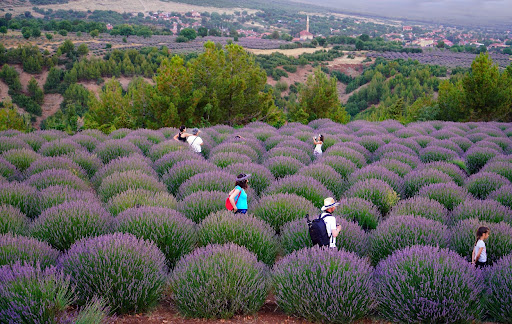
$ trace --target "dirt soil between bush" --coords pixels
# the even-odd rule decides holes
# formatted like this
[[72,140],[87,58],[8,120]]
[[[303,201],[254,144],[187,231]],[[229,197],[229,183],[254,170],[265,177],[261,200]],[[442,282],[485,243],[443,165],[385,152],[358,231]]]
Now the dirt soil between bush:
[[[187,324],[200,323],[208,323],[212,324],[216,323],[245,324],[272,324],[276,323],[299,324],[313,324],[312,322],[306,321],[295,317],[289,316],[279,310],[271,295],[260,311],[253,315],[247,316],[236,316],[231,319],[219,319],[215,320],[201,319],[191,319],[181,316],[176,309],[169,298],[162,300],[155,310],[144,314],[126,315],[120,316],[112,321],[116,324],[123,324],[146,323],[150,324],[165,323]],[[385,321],[370,318],[358,321],[357,324],[379,324],[390,323]]]

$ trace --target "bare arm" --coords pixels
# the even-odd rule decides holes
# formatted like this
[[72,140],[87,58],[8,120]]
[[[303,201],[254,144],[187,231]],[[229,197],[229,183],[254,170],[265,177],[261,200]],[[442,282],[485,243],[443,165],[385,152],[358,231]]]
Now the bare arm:
[[315,145],[322,144],[324,143],[322,141],[318,141],[314,140],[314,143]]
[[179,134],[177,134],[172,138],[176,141],[178,141],[178,138]]
[[333,237],[337,237],[339,234],[341,230],[341,226],[339,224],[338,226],[337,224],[336,229],[331,230],[331,233]]
[[231,191],[229,198],[230,201],[232,206],[233,206],[233,209],[236,213],[237,209],[235,199],[238,195],[240,192],[240,190],[236,189],[235,189]]

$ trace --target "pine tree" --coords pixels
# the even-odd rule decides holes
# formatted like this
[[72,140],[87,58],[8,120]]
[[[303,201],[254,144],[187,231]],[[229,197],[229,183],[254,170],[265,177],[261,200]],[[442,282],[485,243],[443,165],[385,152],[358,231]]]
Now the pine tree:
[[36,81],[34,77],[32,77],[29,82],[27,88],[28,92],[30,96],[34,101],[40,105],[42,105],[42,104],[44,100],[44,94],[42,90],[40,88],[37,81]]

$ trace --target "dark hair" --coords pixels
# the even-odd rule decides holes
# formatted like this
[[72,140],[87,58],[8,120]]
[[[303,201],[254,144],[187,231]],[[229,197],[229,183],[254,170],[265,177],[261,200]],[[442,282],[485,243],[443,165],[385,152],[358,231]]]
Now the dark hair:
[[475,246],[478,242],[478,241],[483,235],[484,234],[489,232],[489,228],[484,226],[480,227],[479,227],[476,233],[476,239]]
[[180,125],[179,131],[182,132],[187,128],[185,127],[187,126],[183,125],[181,127]]
[[248,187],[248,180],[246,179],[242,180],[238,180],[239,179],[246,177],[246,174],[240,173],[237,177],[237,182],[236,180],[235,186],[239,186],[244,189],[247,189]]
[[320,135],[319,139],[322,143],[324,140],[324,136],[322,135]]

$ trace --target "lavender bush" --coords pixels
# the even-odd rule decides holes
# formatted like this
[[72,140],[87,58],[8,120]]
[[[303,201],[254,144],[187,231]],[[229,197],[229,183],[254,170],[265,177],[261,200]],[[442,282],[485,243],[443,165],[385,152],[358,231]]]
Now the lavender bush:
[[210,155],[209,162],[210,162],[217,166],[221,168],[225,168],[233,164],[238,163],[248,163],[252,162],[251,158],[245,155],[233,152],[219,152],[215,154],[211,156]]
[[277,255],[278,249],[278,241],[273,228],[265,222],[248,214],[242,214],[236,215],[229,211],[220,211],[207,216],[201,223],[198,229],[199,244],[203,246],[210,244],[222,244],[230,242],[246,247],[251,252],[256,254],[259,260],[267,264],[272,265]]
[[396,143],[390,143],[380,147],[379,149],[375,151],[375,157],[379,159],[383,157],[384,157],[385,154],[389,153],[393,153],[393,155],[396,153],[401,153],[406,154],[410,156],[416,157],[417,153],[413,150],[407,146]]
[[371,165],[363,168],[352,173],[349,178],[349,182],[352,184],[365,179],[378,179],[383,181],[390,185],[396,193],[403,196],[404,186],[404,181],[400,176],[393,172],[386,169],[387,168]]
[[107,164],[97,171],[91,181],[96,188],[99,187],[104,179],[116,172],[124,172],[132,170],[133,171],[137,170],[143,173],[156,178],[158,177],[156,173],[151,166],[151,161],[143,156],[136,154],[131,154],[133,155],[117,158],[112,160]]
[[301,162],[302,164],[307,165],[311,163],[311,159],[307,152],[291,147],[275,147],[270,150],[267,153],[266,159],[268,159],[279,156],[285,156],[293,158]]
[[494,173],[481,171],[481,172],[472,175],[466,180],[464,185],[471,194],[475,197],[479,199],[484,199],[492,192],[498,189],[503,186],[510,185],[510,181],[504,177]]
[[499,154],[496,150],[489,148],[476,147],[472,147],[466,152],[465,156],[466,164],[468,168],[470,174],[473,174],[477,172],[491,159]]
[[416,196],[412,198],[398,202],[398,204],[394,206],[390,212],[390,215],[409,215],[420,216],[429,219],[444,223],[448,222],[448,211],[442,204],[435,200],[429,199],[430,198]]
[[71,137],[71,140],[83,147],[87,149],[89,152],[93,152],[95,148],[99,145],[100,141],[96,138],[95,137],[79,133],[77,133]]
[[105,299],[112,310],[119,314],[130,312],[141,312],[155,305],[161,296],[166,280],[165,256],[153,243],[137,238],[130,234],[116,233],[93,238],[83,239],[77,242],[59,259],[58,266],[66,274],[70,275],[72,284],[76,286],[79,305],[94,297],[98,296]]
[[[300,218],[293,221],[284,224],[281,228],[279,237],[282,248],[285,254],[289,254],[295,251],[300,250],[304,248],[309,248],[313,246],[310,236],[307,223],[305,218]],[[314,213],[313,215],[310,215],[310,219],[317,217]]]
[[397,174],[398,176],[403,177],[407,174],[412,171],[412,170],[411,166],[405,163],[401,162],[397,160],[386,158],[385,158],[373,163],[372,166],[377,167],[383,167],[390,171],[391,171]]
[[435,169],[448,174],[457,185],[462,186],[464,182],[467,177],[466,173],[458,166],[452,163],[443,162],[434,162],[428,163],[419,167],[418,170],[429,169]]
[[51,186],[66,186],[78,190],[83,190],[85,191],[90,190],[89,184],[72,173],[71,171],[63,169],[49,169],[33,175],[28,178],[25,183],[34,187],[40,190],[47,188]]
[[10,137],[0,136],[0,153],[15,149],[25,149],[30,150],[32,149],[30,145],[29,145],[21,139],[14,137]]
[[510,308],[512,292],[512,254],[504,257],[494,264],[492,268],[488,268],[486,272],[486,282],[488,287],[486,297],[486,307],[492,319],[498,322],[504,323],[508,323],[512,322],[512,308]]
[[269,290],[268,267],[257,261],[256,256],[245,248],[232,244],[224,245],[210,245],[197,249],[192,253],[182,258],[175,267],[171,280],[171,287],[174,302],[179,312],[187,317],[206,318],[229,318],[235,315],[245,315],[257,312],[265,302]]
[[161,191],[157,192],[138,188],[140,189],[130,189],[120,193],[112,198],[108,201],[107,207],[111,214],[115,216],[127,209],[134,207],[148,206],[155,207],[163,207],[171,209],[177,209],[177,202],[174,196],[166,192]]
[[232,152],[245,155],[251,158],[252,162],[256,162],[259,160],[259,156],[257,152],[252,148],[248,145],[239,143],[224,143],[215,147],[211,150],[210,155],[212,156],[217,153],[222,152]]
[[44,143],[38,151],[42,156],[53,157],[65,155],[79,151],[84,150],[84,147],[70,139],[64,138],[66,139],[58,139],[50,142]]
[[489,195],[488,198],[491,199],[495,200],[501,203],[501,204],[510,208],[512,208],[512,185],[507,185],[501,187]]
[[276,156],[265,160],[264,166],[269,170],[276,179],[284,178],[284,177],[293,175],[297,173],[301,169],[305,166],[303,163],[298,160],[291,157],[285,156]]
[[129,233],[141,238],[151,241],[163,252],[170,267],[174,266],[177,261],[184,255],[190,253],[194,248],[196,241],[196,233],[195,224],[175,210],[161,207],[151,207],[130,208],[124,211],[116,218],[116,223],[115,228],[117,232]]
[[254,215],[272,226],[276,232],[279,232],[281,227],[287,222],[298,219],[303,219],[307,213],[312,217],[316,217],[319,212],[311,202],[305,198],[294,194],[282,193],[262,197],[252,211]]
[[341,196],[341,195],[347,186],[344,180],[334,169],[327,165],[318,163],[307,166],[301,169],[298,174],[318,180],[321,183],[337,197]]
[[280,193],[292,193],[303,197],[307,199],[319,208],[323,206],[323,202],[326,197],[333,197],[332,193],[322,184],[318,181],[312,178],[299,175],[292,176],[288,176],[276,181],[268,188],[267,193],[270,195]]
[[158,174],[161,175],[172,169],[175,164],[182,161],[198,160],[202,160],[204,158],[191,150],[180,150],[182,151],[177,151],[166,154],[154,162],[154,167]]
[[114,173],[103,180],[101,186],[97,189],[98,194],[103,201],[106,202],[113,197],[121,193],[130,189],[143,189],[155,192],[166,192],[166,186],[155,178],[144,173],[138,170],[133,171],[119,172]]
[[357,167],[352,161],[343,157],[339,156],[331,155],[333,156],[324,156],[316,161],[315,162],[330,166],[337,172],[345,179],[348,179],[349,175],[355,171]]
[[70,280],[54,267],[43,269],[42,270],[38,263],[35,267],[30,265],[19,263],[11,265],[5,265],[0,268],[0,322],[5,323],[55,323],[58,317],[62,315],[66,309],[74,300],[73,289],[70,284]]
[[148,155],[151,148],[152,148],[153,144],[153,143],[146,138],[141,136],[135,136],[130,134],[123,139],[133,144],[141,150],[144,155]]
[[32,163],[41,157],[40,155],[30,149],[13,149],[2,153],[2,158],[9,162],[17,168],[20,172],[24,172],[28,168],[29,168]]
[[375,135],[377,136],[364,136],[360,138],[357,142],[361,145],[371,153],[373,153],[380,147],[385,145],[386,143],[381,139],[379,135]]
[[483,305],[481,301],[481,295],[484,289],[482,274],[454,252],[436,247],[414,246],[396,252],[392,255],[379,263],[375,270],[375,283],[379,314],[389,321],[410,323],[415,322],[438,322],[449,323],[478,321],[483,311]]
[[368,230],[375,229],[380,221],[382,216],[378,209],[375,205],[368,201],[361,198],[346,198],[339,201],[340,204],[335,211],[334,214],[342,217],[350,221],[358,223],[364,230]]
[[473,142],[472,142],[468,139],[464,137],[453,137],[455,138],[450,138],[450,141],[454,142],[456,144],[465,152],[473,145]]
[[460,221],[450,228],[450,249],[456,252],[465,258],[470,261],[473,250],[476,243],[476,232],[480,226],[484,226],[490,228],[490,235],[486,243],[486,249],[488,258],[488,262],[492,264],[493,262],[502,257],[511,253],[512,249],[512,227],[508,224],[503,222],[497,223],[490,223],[473,218]]
[[20,178],[21,176],[20,172],[17,169],[13,164],[4,159],[4,158],[0,157],[0,175],[10,181],[12,181]]
[[308,142],[305,142],[301,140],[297,139],[296,140],[290,139],[279,142],[274,148],[276,149],[279,148],[285,148],[291,147],[303,152],[307,154],[310,158],[313,157],[313,150],[314,148],[312,143],[311,142],[312,135],[311,134],[307,134],[307,138]]
[[343,157],[351,161],[352,162],[359,168],[366,166],[367,162],[367,160],[365,156],[361,153],[351,148],[346,147],[342,147],[334,146],[326,150],[324,154],[326,156],[338,156]]
[[488,199],[486,200],[467,200],[463,202],[452,211],[451,218],[452,223],[465,219],[476,218],[480,220],[496,223],[503,221],[512,223],[512,209],[502,205],[494,200]]
[[391,216],[381,223],[379,225],[376,230],[371,233],[370,238],[370,253],[372,261],[376,263],[390,255],[395,251],[414,245],[425,245],[443,247],[447,247],[448,243],[448,227],[437,221],[413,215],[398,215],[396,216]]
[[70,158],[63,156],[58,156],[56,157],[43,157],[33,162],[29,168],[25,172],[25,176],[29,177],[35,174],[40,173],[46,170],[53,169],[61,169],[70,171],[73,174],[83,179],[88,179],[87,173],[80,166],[74,162]]
[[59,255],[59,252],[46,243],[33,238],[8,234],[0,235],[0,265],[14,264],[16,262],[21,262],[36,266],[36,264],[40,264],[43,269],[49,266],[54,265]]
[[489,172],[497,174],[502,176],[506,178],[510,181],[512,181],[512,167],[511,163],[507,162],[489,162],[480,170],[483,172]]
[[142,155],[142,151],[136,146],[132,143],[126,140],[107,140],[96,147],[94,152],[101,160],[105,165],[116,158],[128,156],[135,153]]
[[314,247],[294,252],[280,260],[275,266],[272,272],[272,280],[275,291],[276,304],[287,314],[301,317],[311,321],[339,323],[347,323],[365,317],[372,309],[374,305],[372,278],[372,268],[367,261],[350,252]]
[[42,212],[47,209],[61,204],[65,202],[76,201],[83,201],[91,203],[99,202],[99,200],[95,193],[91,191],[84,191],[78,190],[65,186],[50,186],[39,192],[38,210]]
[[258,195],[261,195],[266,189],[274,180],[273,174],[265,167],[261,165],[254,163],[236,163],[232,164],[225,169],[226,171],[236,175],[243,173],[248,174],[246,173],[251,173],[250,183],[250,187],[254,189]]
[[[198,223],[205,219],[209,214],[226,209],[225,205],[225,201],[229,193],[218,191],[199,191],[191,194],[178,203],[178,210],[188,218],[197,223]],[[250,202],[251,197],[248,197],[248,204]]]
[[415,155],[411,155],[406,153],[398,152],[394,151],[396,152],[387,152],[383,154],[380,158],[380,160],[387,159],[396,160],[400,162],[408,164],[412,169],[414,169],[419,165],[422,163],[419,158]]
[[233,189],[236,177],[233,175],[224,171],[215,171],[211,172],[206,172],[197,174],[193,176],[184,182],[179,188],[177,192],[178,196],[182,198],[188,196],[193,193],[199,191],[221,191],[227,194]]
[[0,235],[9,233],[14,234],[24,234],[28,228],[29,220],[18,208],[10,205],[0,205]]
[[29,217],[33,218],[38,215],[39,211],[38,207],[39,197],[37,190],[33,187],[23,183],[12,182],[7,184],[2,184],[0,187],[0,205],[3,204],[10,205],[19,208],[21,212]]
[[457,186],[455,183],[437,183],[422,187],[417,194],[417,196],[424,197],[435,200],[445,206],[448,210],[452,210],[461,203],[466,200],[473,198],[465,188]]
[[30,235],[36,238],[47,242],[55,248],[61,251],[65,251],[74,243],[82,238],[98,236],[111,231],[111,216],[98,202],[82,201],[71,201],[50,208],[44,211],[30,226]]
[[212,171],[216,171],[220,169],[213,164],[207,161],[200,159],[190,161],[182,161],[177,163],[167,172],[161,177],[163,181],[166,185],[170,193],[174,194],[178,194],[178,190],[182,184],[193,176],[202,173]]
[[412,197],[424,186],[437,183],[448,183],[452,182],[452,178],[447,174],[443,172],[436,169],[425,169],[416,171],[410,173],[404,177],[405,189],[405,197]]
[[364,199],[373,203],[379,210],[383,215],[387,214],[387,213],[391,208],[394,205],[399,201],[399,197],[397,193],[385,182],[381,180],[375,179],[366,179],[359,181],[352,185],[345,195],[347,198],[351,198],[355,197],[359,198]]
[[68,155],[73,161],[85,170],[90,178],[100,169],[103,165],[102,161],[94,154],[84,151],[79,151],[81,152],[76,152],[72,154]]
[[25,133],[18,136],[17,137],[22,140],[30,146],[34,151],[38,151],[43,144],[46,143],[46,140],[40,136],[34,133]]

